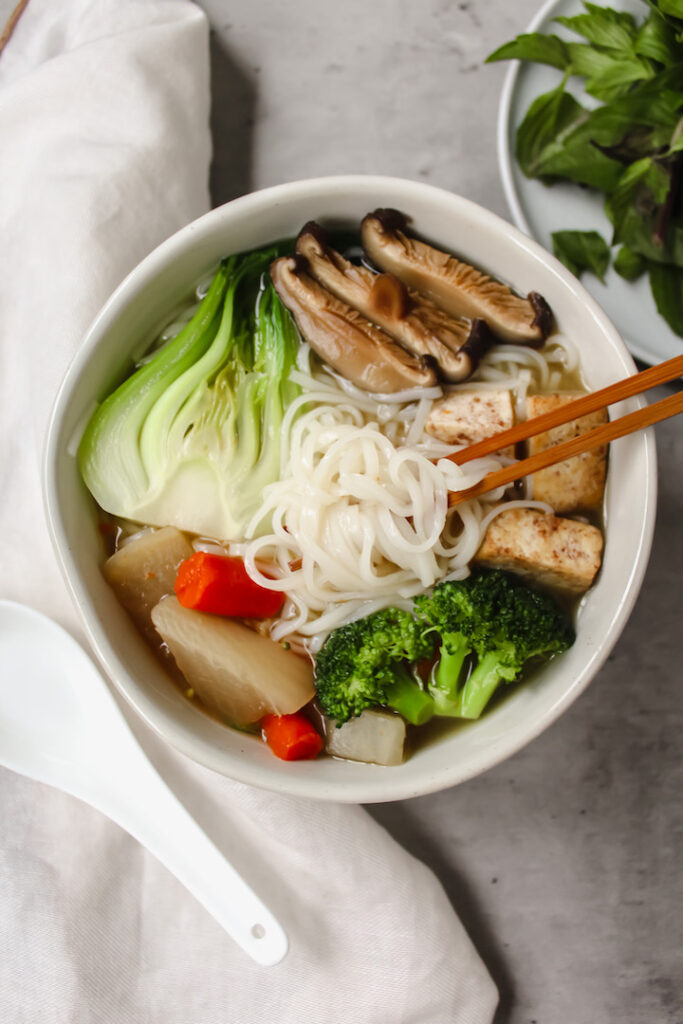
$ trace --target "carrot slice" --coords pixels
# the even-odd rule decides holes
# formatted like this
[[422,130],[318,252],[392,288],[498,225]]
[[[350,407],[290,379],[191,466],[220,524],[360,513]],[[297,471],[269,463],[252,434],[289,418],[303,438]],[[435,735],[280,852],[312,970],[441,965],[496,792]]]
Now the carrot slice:
[[181,605],[187,608],[219,615],[248,618],[266,618],[277,614],[284,602],[284,593],[259,586],[249,577],[242,559],[199,551],[180,564],[174,586],[175,592]]
[[310,721],[304,714],[299,712],[280,716],[272,714],[264,716],[261,723],[263,737],[275,755],[284,760],[313,759],[320,753],[323,745],[323,740]]

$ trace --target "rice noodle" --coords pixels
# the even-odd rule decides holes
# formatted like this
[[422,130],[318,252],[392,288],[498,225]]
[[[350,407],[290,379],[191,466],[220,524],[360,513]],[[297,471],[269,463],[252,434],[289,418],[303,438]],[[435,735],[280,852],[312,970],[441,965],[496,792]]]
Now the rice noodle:
[[[465,578],[491,518],[508,507],[550,508],[542,503],[524,500],[505,502],[503,488],[448,510],[448,492],[468,489],[497,467],[515,460],[495,455],[459,466],[445,457],[458,449],[423,432],[433,400],[442,394],[441,388],[419,389],[395,395],[370,395],[315,363],[305,343],[291,377],[303,392],[289,407],[283,424],[282,477],[264,490],[262,505],[247,528],[247,543],[230,544],[230,552],[243,557],[249,575],[264,588],[285,592],[286,601],[270,632],[275,641],[287,638],[315,653],[332,629],[391,604],[410,608],[410,599],[440,579]],[[523,406],[528,390],[543,391],[576,366],[575,348],[558,335],[541,352],[513,345],[495,346],[483,360],[474,378],[447,390],[509,388],[518,409]],[[269,534],[257,536],[262,522],[271,522]]]

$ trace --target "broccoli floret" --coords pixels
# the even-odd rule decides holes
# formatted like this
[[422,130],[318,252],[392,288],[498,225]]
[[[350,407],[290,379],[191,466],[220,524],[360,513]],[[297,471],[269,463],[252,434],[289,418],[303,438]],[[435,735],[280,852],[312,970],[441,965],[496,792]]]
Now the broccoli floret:
[[[415,600],[416,611],[422,624],[422,635],[426,639],[431,631],[436,631],[441,642],[439,663],[431,678],[428,689],[434,700],[436,714],[477,719],[502,680],[508,682],[517,678],[527,662],[535,657],[547,657],[565,650],[574,642],[574,631],[565,614],[551,597],[533,590],[518,578],[498,570],[476,574],[463,581],[450,581],[437,585],[431,595],[422,595]],[[477,664],[460,689],[460,680],[465,660],[470,653],[477,655]]]
[[435,714],[449,716],[454,715],[459,686],[465,660],[472,651],[475,640],[484,644],[488,634],[488,625],[491,620],[491,611],[487,604],[491,596],[486,588],[477,585],[477,580],[471,577],[463,582],[451,581],[437,585],[431,594],[418,595],[413,602],[422,625],[425,642],[430,633],[437,634],[440,641],[439,659],[432,674],[428,688],[435,702]]
[[384,705],[397,710],[410,724],[424,724],[433,714],[433,701],[407,667],[407,663],[416,661],[425,655],[428,648],[422,638],[422,633],[411,613],[395,608],[388,608],[334,630],[316,657],[315,683],[319,701],[324,712],[340,725],[368,708]]

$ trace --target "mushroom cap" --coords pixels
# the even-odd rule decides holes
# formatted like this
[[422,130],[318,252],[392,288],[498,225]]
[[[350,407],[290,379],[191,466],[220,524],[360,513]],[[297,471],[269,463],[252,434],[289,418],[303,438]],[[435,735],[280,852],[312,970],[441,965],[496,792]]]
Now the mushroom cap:
[[302,336],[325,362],[357,386],[372,393],[392,393],[417,387],[429,387],[436,383],[436,373],[430,361],[407,352],[382,330],[319,284],[310,274],[307,260],[298,254],[292,257],[282,257],[271,264],[270,273],[276,291],[292,315]]
[[484,319],[499,341],[536,346],[542,345],[552,326],[552,314],[549,306],[538,293],[532,292],[525,298],[515,294],[507,285],[492,278],[454,256],[407,235],[407,218],[398,211],[388,208],[375,210],[364,218],[361,225],[362,242],[367,255],[378,268],[395,274],[410,288],[415,288],[451,315]]
[[452,317],[416,291],[410,289],[393,273],[376,273],[364,266],[359,266],[347,260],[329,244],[324,230],[316,222],[309,222],[302,229],[296,243],[296,251],[307,258],[311,275],[338,298],[361,313],[414,355],[428,357],[436,361],[440,375],[450,382],[461,381],[471,374],[484,350],[494,340],[483,322]]

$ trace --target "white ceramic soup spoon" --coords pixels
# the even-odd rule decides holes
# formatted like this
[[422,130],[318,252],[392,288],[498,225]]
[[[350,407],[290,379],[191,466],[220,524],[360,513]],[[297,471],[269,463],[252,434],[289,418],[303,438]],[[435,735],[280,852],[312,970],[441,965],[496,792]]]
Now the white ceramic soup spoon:
[[0,763],[13,771],[61,789],[100,810],[136,838],[170,870],[252,958],[265,967],[279,963],[287,952],[287,938],[279,923],[216,848],[161,779],[137,743],[99,672],[79,644],[55,622],[20,604],[0,600]]

